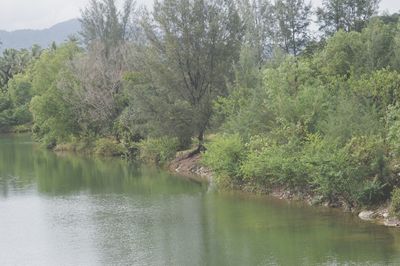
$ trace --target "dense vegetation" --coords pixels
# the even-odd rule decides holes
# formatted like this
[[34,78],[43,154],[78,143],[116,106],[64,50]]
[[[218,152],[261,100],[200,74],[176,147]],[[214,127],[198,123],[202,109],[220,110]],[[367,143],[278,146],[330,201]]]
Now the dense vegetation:
[[[252,185],[259,188],[286,187],[294,191],[313,193],[333,203],[340,202],[350,207],[379,203],[389,198],[393,189],[399,185],[400,158],[400,26],[397,14],[377,16],[379,0],[348,1],[325,0],[322,7],[315,10],[303,0],[285,0],[269,1],[165,0],[155,2],[153,11],[138,10],[130,0],[118,11],[113,0],[94,0],[82,13],[82,38],[72,38],[62,46],[41,50],[35,47],[30,51],[6,50],[0,60],[1,85],[0,108],[0,129],[6,130],[19,125],[31,124],[34,137],[49,148],[94,152],[99,154],[137,157],[160,164],[171,159],[177,150],[193,147],[193,154],[204,151],[203,162],[214,170],[219,186]],[[313,13],[318,17],[319,33],[311,34],[310,25]],[[213,133],[210,142],[205,141],[206,133]]]

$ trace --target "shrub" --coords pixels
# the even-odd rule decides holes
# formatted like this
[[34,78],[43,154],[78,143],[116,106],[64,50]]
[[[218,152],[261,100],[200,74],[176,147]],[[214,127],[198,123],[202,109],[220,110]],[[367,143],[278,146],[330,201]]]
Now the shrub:
[[92,153],[96,147],[96,137],[94,133],[89,132],[84,135],[85,136],[75,137],[71,137],[71,142],[74,143],[76,144],[74,145],[77,152],[84,153]]
[[352,162],[356,165],[358,169],[357,171],[360,176],[369,177],[376,177],[383,178],[386,174],[387,162],[385,154],[386,149],[383,141],[380,137],[374,136],[363,136],[359,137],[353,137],[346,146],[346,149],[349,155]]
[[14,109],[14,119],[16,124],[19,125],[25,124],[31,122],[32,120],[32,116],[29,110],[29,105],[27,104],[19,106],[18,107]]
[[390,152],[392,156],[397,157],[400,155],[400,142],[398,141],[400,138],[400,106],[398,105],[390,105],[389,107],[388,105],[388,110],[386,115],[387,127],[388,130],[387,135],[387,141],[389,145]]
[[0,113],[0,131],[8,131],[13,124],[14,126],[14,121],[13,119],[11,110],[6,110],[1,112]]
[[343,201],[350,206],[359,205],[368,205],[376,203],[384,199],[384,191],[387,182],[383,179],[386,175],[386,160],[384,154],[383,143],[380,138],[372,136],[364,137],[351,138],[351,140],[344,146],[340,146],[330,141],[324,140],[319,138],[312,140],[309,144],[306,152],[309,160],[309,170],[315,190],[326,198],[333,202],[338,201]]
[[344,201],[348,205],[352,206],[354,201],[354,191],[357,187],[357,177],[354,173],[354,169],[350,162],[349,154],[347,153],[346,149],[333,142],[325,140],[318,136],[311,137],[304,150],[304,160],[307,164],[313,190],[330,202]]
[[161,165],[165,163],[169,160],[175,157],[177,151],[179,146],[179,142],[178,138],[160,137],[162,138],[149,138],[142,141],[138,144],[140,152],[140,158],[143,162],[152,163],[157,165]]
[[207,150],[202,158],[202,162],[207,166],[211,168],[215,173],[217,178],[217,182],[228,181],[239,181],[241,178],[240,167],[242,162],[246,155],[246,149],[244,144],[241,138],[237,133],[233,135],[218,135],[206,146]]
[[7,110],[12,108],[12,103],[8,94],[4,93],[0,91],[0,112]]
[[13,128],[13,132],[18,133],[22,133],[31,132],[31,125],[25,124],[23,125],[18,125]]
[[290,141],[284,144],[280,144],[273,142],[268,143],[265,139],[258,137],[253,137],[247,146],[249,149],[249,153],[241,168],[241,170],[245,178],[261,183],[269,183],[285,185],[291,188],[303,187],[307,182],[307,175],[301,160],[301,146],[296,147],[299,143],[294,138]]
[[59,152],[76,152],[77,150],[77,143],[60,143],[62,144],[58,144],[54,147],[54,151]]
[[357,200],[360,204],[365,205],[370,205],[384,200],[385,198],[385,192],[387,185],[376,178],[377,179],[371,180],[373,181],[368,180],[364,183],[362,188],[360,192],[359,192],[357,196]]
[[393,216],[400,217],[400,188],[396,188],[392,191],[391,195],[391,199],[390,214]]
[[108,138],[100,138],[95,142],[95,146],[94,150],[95,154],[99,155],[108,156],[120,156],[126,153],[127,152],[123,145],[114,139]]

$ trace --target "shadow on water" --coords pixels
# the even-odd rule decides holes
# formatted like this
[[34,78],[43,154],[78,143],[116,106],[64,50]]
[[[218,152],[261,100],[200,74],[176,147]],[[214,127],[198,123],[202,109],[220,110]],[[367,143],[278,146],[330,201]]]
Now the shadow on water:
[[82,191],[87,191],[91,193],[112,193],[161,194],[191,193],[204,189],[200,186],[196,186],[178,178],[171,178],[170,174],[154,168],[145,167],[116,158],[108,158],[88,157],[63,153],[57,154],[43,149],[34,144],[28,134],[21,137],[15,135],[0,139],[0,182],[2,196],[6,197],[10,188],[17,192],[33,186],[37,186],[37,190],[41,193],[54,196],[78,193]]

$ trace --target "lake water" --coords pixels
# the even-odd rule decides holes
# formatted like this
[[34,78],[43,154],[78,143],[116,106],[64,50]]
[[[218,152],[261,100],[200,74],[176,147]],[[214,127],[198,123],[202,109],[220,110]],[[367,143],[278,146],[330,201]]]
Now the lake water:
[[0,136],[0,265],[392,265],[400,265],[400,229],[387,228],[360,221],[356,216],[325,208],[311,208],[298,203],[292,203],[271,199],[234,193],[218,193],[210,191],[205,185],[194,183],[158,170],[134,165],[118,159],[110,160],[80,157],[75,155],[57,155],[34,145],[29,136]]

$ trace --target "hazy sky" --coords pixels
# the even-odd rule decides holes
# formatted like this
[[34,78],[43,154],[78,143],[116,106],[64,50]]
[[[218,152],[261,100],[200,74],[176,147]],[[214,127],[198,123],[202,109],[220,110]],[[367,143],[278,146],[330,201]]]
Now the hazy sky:
[[[40,29],[49,27],[59,22],[78,17],[82,8],[85,7],[89,0],[0,0],[0,29],[10,30],[21,29]],[[400,11],[400,0],[381,0],[381,10],[385,10],[391,12]],[[142,4],[150,5],[154,0],[137,0],[137,3]],[[313,4],[317,5],[323,0],[312,0]]]

